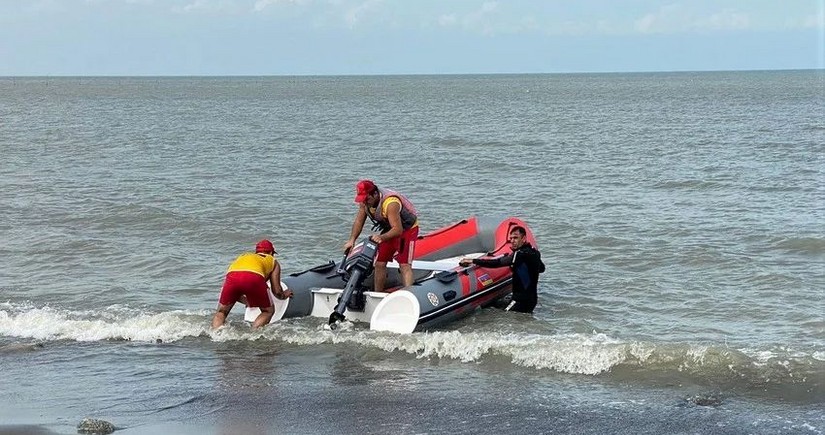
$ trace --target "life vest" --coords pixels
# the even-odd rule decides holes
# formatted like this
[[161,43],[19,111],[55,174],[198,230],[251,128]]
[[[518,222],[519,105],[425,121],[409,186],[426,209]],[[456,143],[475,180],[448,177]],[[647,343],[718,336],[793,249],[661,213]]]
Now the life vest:
[[268,278],[274,269],[276,262],[275,258],[271,254],[255,253],[243,253],[232,263],[231,263],[227,272],[246,271],[258,274],[265,278]]
[[374,210],[367,206],[367,214],[373,223],[380,227],[383,232],[389,231],[391,228],[388,217],[384,215],[384,211],[385,203],[391,198],[398,198],[401,202],[401,206],[400,215],[402,227],[405,231],[417,225],[417,211],[411,202],[403,195],[397,192],[387,189],[383,189],[379,188],[380,199],[378,204]]

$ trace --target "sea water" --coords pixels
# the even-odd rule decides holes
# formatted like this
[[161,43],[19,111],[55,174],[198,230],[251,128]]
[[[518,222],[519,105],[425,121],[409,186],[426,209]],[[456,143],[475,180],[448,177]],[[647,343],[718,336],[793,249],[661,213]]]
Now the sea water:
[[[106,419],[126,433],[731,433],[824,433],[825,425],[825,72],[807,71],[610,74],[329,77],[0,78],[0,425],[10,431],[72,433],[84,417]],[[474,215],[519,216],[533,228],[547,268],[539,284],[539,304],[533,316],[485,309],[442,329],[405,335],[374,332],[359,323],[337,331],[325,331],[323,318],[289,319],[252,332],[237,306],[226,329],[210,331],[210,322],[227,264],[261,238],[274,240],[285,273],[294,273],[338,257],[355,215],[354,184],[363,177],[407,194],[419,210],[422,233]]]

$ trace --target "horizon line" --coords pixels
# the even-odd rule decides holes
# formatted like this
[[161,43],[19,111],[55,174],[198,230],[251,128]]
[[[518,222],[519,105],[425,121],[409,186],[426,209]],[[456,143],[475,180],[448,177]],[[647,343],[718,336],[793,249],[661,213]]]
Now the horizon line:
[[44,74],[0,75],[0,78],[238,78],[313,77],[393,77],[416,76],[480,76],[503,75],[606,75],[613,74],[700,73],[747,72],[760,72],[825,71],[825,67],[813,67],[811,68],[744,69],[702,69],[690,70],[686,69],[662,70],[610,71],[580,71],[558,72],[472,72],[450,73],[426,73],[422,72],[400,73],[309,73],[303,74],[299,73],[291,74],[90,74],[86,75],[66,74]]

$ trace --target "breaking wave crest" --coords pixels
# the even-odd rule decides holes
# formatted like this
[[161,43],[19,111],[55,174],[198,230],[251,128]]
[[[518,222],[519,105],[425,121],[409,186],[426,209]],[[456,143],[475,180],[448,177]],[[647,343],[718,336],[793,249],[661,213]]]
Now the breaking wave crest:
[[517,366],[581,375],[607,375],[634,379],[656,377],[693,380],[716,385],[743,385],[767,390],[791,386],[818,400],[822,399],[825,368],[825,352],[818,350],[807,352],[781,347],[766,349],[733,349],[723,346],[682,343],[661,343],[623,340],[599,333],[585,334],[540,334],[504,332],[483,327],[470,331],[438,331],[401,335],[367,330],[363,326],[346,323],[335,332],[324,329],[324,319],[306,318],[285,320],[256,331],[236,320],[225,327],[213,332],[209,324],[212,312],[208,310],[185,310],[155,313],[122,306],[112,306],[99,311],[74,312],[48,307],[15,305],[0,303],[0,338],[21,338],[44,342],[61,340],[88,341],[126,340],[153,343],[202,338],[217,342],[267,340],[293,346],[340,345],[357,345],[390,352],[403,352],[419,358],[440,358],[471,362],[504,359]]
[[204,321],[206,311],[177,311],[154,313],[122,306],[111,306],[98,311],[69,311],[48,307],[37,307],[22,305],[0,304],[0,336],[26,338],[47,341],[63,340],[86,341],[123,340],[153,342],[160,340],[165,342],[176,341],[189,337],[196,337],[206,332],[208,326]]

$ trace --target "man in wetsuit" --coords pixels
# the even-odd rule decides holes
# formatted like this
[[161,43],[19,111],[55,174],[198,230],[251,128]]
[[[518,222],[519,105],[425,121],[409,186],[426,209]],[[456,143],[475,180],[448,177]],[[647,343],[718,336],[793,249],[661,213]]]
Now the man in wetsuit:
[[279,262],[274,258],[275,251],[274,246],[269,240],[263,239],[256,246],[255,253],[248,252],[241,255],[229,266],[221,292],[217,309],[212,321],[212,328],[216,329],[223,325],[229,313],[236,302],[240,302],[250,307],[257,307],[261,309],[261,313],[252,324],[252,328],[259,328],[269,323],[274,314],[274,307],[271,302],[268,294],[267,281],[269,281],[273,294],[279,299],[285,299],[292,296],[292,292],[288,290],[284,291],[281,286],[280,274],[281,270]]
[[489,259],[478,258],[476,259],[462,258],[459,263],[462,267],[467,267],[472,264],[488,268],[511,267],[513,277],[512,294],[512,301],[504,310],[528,313],[532,313],[537,303],[537,284],[539,274],[545,272],[545,266],[541,260],[541,255],[526,239],[526,230],[521,226],[514,226],[509,233],[509,240],[511,245],[512,253],[501,257]]
[[374,276],[374,291],[379,292],[384,291],[386,278],[387,263],[394,258],[398,263],[404,286],[411,286],[414,280],[411,264],[419,229],[417,213],[411,202],[403,195],[388,189],[379,189],[371,180],[362,180],[357,183],[355,201],[359,206],[352,228],[350,237],[344,246],[344,251],[348,252],[361,232],[368,216],[374,224],[374,229],[381,231],[372,234],[371,239],[378,244],[378,251],[376,257]]

